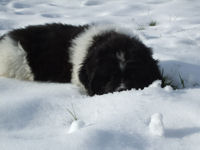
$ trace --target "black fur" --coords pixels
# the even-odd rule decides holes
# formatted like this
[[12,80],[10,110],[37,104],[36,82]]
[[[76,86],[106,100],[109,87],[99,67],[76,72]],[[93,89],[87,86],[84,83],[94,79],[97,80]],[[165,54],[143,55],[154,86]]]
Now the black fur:
[[71,72],[72,66],[69,62],[69,51],[68,49],[71,45],[71,40],[73,39],[81,32],[87,27],[85,26],[77,26],[58,24],[45,24],[47,25],[29,26],[27,28],[14,30],[9,32],[9,36],[15,40],[15,41],[19,41],[23,48],[27,53],[27,59],[34,75],[34,79],[38,81],[63,82],[70,82],[71,78]]
[[[142,89],[150,84],[154,81],[161,78],[161,74],[157,65],[157,61],[152,58],[152,53],[151,49],[145,46],[141,41],[134,37],[130,37],[124,34],[116,32],[111,30],[94,37],[92,45],[88,48],[88,52],[78,73],[81,82],[87,91],[89,95],[99,94],[130,89],[134,88],[137,89]],[[61,82],[71,82],[72,65],[69,61],[70,54],[69,50],[72,40],[89,27],[87,26],[77,26],[58,24],[46,24],[48,25],[30,26],[26,28],[14,30],[7,34],[16,42],[16,45],[19,41],[23,48],[27,53],[27,60],[34,75],[34,80],[40,81]],[[120,61],[117,55],[121,53],[124,53],[124,61]],[[122,83],[123,83],[123,87],[119,88]],[[120,68],[120,63],[124,66]]]
[[[151,49],[147,47],[140,41],[136,38],[130,38],[129,36],[111,31],[111,32],[95,37],[93,45],[89,49],[89,53],[86,59],[83,63],[83,67],[81,68],[80,75],[80,81],[84,84],[90,95],[98,94],[102,94],[116,91],[116,88],[120,86],[121,83],[124,83],[127,87],[119,90],[125,90],[134,88],[137,89],[142,89],[150,84],[154,81],[160,79],[161,81],[161,75],[157,65],[157,61],[152,58],[152,53]],[[116,54],[119,53],[125,53],[125,62],[123,62],[125,67],[122,71],[119,66],[120,61],[117,59]]]

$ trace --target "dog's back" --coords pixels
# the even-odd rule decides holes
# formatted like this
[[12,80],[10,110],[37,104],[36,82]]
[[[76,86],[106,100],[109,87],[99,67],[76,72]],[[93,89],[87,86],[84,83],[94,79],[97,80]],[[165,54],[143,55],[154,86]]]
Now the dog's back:
[[133,89],[142,89],[146,87],[156,80],[162,79],[157,61],[153,59],[151,49],[142,43],[135,35],[128,32],[125,29],[114,26],[97,26],[95,25],[77,26],[58,24],[45,24],[47,25],[31,26],[21,29],[17,29],[9,32],[0,39],[0,76],[20,79],[25,80],[46,81],[53,82],[69,82],[78,85],[88,92],[89,95],[102,94],[112,92]]
[[71,76],[70,71],[72,67],[68,60],[69,58],[69,52],[68,50],[71,45],[71,40],[77,36],[81,32],[87,27],[85,26],[77,26],[58,24],[47,24],[45,25],[31,26],[21,29],[17,29],[9,32],[1,38],[0,43],[0,76],[3,76],[13,78],[29,80],[47,81],[60,82],[70,82]]

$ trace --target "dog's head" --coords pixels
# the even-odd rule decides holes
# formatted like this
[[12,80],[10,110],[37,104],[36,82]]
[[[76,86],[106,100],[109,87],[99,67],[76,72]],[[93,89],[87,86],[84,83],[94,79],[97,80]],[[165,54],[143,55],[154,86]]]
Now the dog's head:
[[[132,38],[128,36],[118,33],[112,32],[101,37],[96,37],[94,44],[90,48],[87,56],[84,61],[80,70],[79,75],[80,80],[85,87],[89,94],[90,95],[96,95],[94,94],[100,95],[106,93],[117,91],[128,90],[133,88],[136,89],[142,89],[146,87],[156,80],[161,79],[161,75],[157,63],[157,61],[152,58],[152,54],[151,49],[147,47],[140,41],[136,38]],[[104,36],[110,37],[105,39],[105,38]]]

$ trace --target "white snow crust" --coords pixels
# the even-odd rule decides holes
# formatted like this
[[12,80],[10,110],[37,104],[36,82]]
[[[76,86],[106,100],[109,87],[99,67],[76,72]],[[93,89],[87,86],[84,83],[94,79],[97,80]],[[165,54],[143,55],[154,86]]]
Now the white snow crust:
[[164,134],[164,128],[163,119],[163,115],[159,113],[156,113],[152,115],[151,118],[149,126],[150,133],[153,135],[158,136],[163,136]]

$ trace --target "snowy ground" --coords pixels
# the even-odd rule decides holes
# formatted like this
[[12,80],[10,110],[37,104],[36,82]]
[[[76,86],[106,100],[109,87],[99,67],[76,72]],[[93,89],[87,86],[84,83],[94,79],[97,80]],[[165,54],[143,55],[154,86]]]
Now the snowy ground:
[[[163,89],[159,88],[159,82],[155,82],[149,87],[139,91],[133,90],[99,96],[89,97],[79,91],[79,88],[69,84],[37,83],[27,82],[10,79],[0,78],[0,149],[3,150],[67,150],[136,150],[200,150],[200,144],[200,54],[200,2],[197,0],[145,0],[136,1],[130,0],[86,0],[31,0],[27,1],[23,0],[0,0],[0,35],[11,29],[32,24],[40,24],[50,22],[58,22],[74,24],[97,23],[109,23],[113,22],[129,28],[136,34],[149,46],[153,48],[154,52],[154,57],[160,60],[160,66],[167,77],[178,87],[182,88],[180,77],[184,80],[185,89],[172,90],[169,86]],[[73,121],[73,116],[69,113],[74,111],[79,121]],[[153,21],[157,22],[155,26],[148,25]]]

